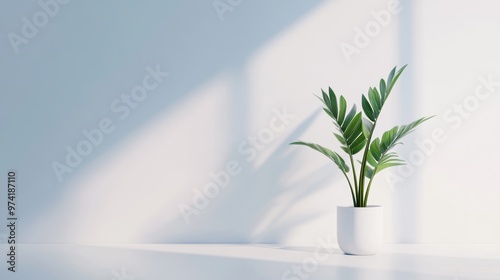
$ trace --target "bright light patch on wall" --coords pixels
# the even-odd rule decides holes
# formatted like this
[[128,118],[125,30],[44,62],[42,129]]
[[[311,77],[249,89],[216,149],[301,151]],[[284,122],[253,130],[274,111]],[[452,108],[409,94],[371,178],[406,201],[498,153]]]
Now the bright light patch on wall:
[[[173,222],[180,215],[177,206],[181,200],[189,201],[192,196],[192,189],[204,183],[201,176],[192,174],[205,174],[222,163],[217,161],[225,150],[227,134],[226,125],[227,117],[226,113],[228,92],[227,81],[224,76],[218,76],[205,85],[189,94],[176,105],[161,113],[125,138],[116,146],[98,158],[89,157],[89,166],[80,169],[71,184],[66,187],[67,193],[58,205],[54,206],[49,216],[35,227],[38,235],[51,232],[50,227],[57,223],[61,235],[57,239],[67,242],[81,242],[86,243],[103,242],[114,243],[141,242],[144,235],[150,235],[157,227],[161,227]],[[165,235],[174,234],[179,227],[171,227]]]

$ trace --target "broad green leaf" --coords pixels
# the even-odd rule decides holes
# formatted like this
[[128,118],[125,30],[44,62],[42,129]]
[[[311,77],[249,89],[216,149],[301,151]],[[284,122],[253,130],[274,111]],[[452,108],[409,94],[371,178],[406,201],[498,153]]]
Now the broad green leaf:
[[359,135],[364,135],[362,134],[362,130],[361,117],[362,117],[361,112],[355,116],[346,129],[344,133],[344,135],[347,139],[347,143],[351,144]]
[[[334,133],[334,134],[338,141],[342,144],[341,148],[348,154],[353,155],[357,153],[362,150],[362,146],[359,146],[361,142],[365,143],[366,139],[365,135],[363,132],[362,113],[356,111],[356,106],[354,105],[343,121],[342,125],[340,125],[340,121],[334,122],[340,133]],[[345,102],[342,96],[339,103],[342,104]],[[340,112],[339,114],[345,114]]]
[[372,88],[372,91],[375,97],[374,99],[376,103],[376,105],[379,109],[379,114],[382,107],[382,104],[381,97],[377,89],[377,88],[373,87],[375,88]]
[[351,149],[352,154],[355,154],[362,150],[365,146],[366,142],[366,139],[362,133],[356,140],[355,139],[351,145],[352,148]]
[[362,107],[365,114],[370,120],[374,122],[375,120],[375,119],[374,115],[373,110],[370,104],[364,95],[362,95]]
[[374,158],[373,154],[370,151],[367,155],[367,161],[371,166],[375,166],[377,165],[377,161]]
[[379,100],[378,102],[377,97],[373,88],[370,88],[368,95],[370,102],[371,106],[373,109],[373,115],[376,120],[380,112]]
[[[360,134],[365,138],[363,132],[363,128],[361,120],[362,116],[361,112],[357,113],[357,108],[354,104],[348,114],[346,116],[347,103],[344,97],[341,95],[338,101],[335,94],[330,87],[328,95],[322,90],[323,97],[322,102],[330,104],[323,110],[334,120],[333,123],[337,128],[340,133],[334,133],[334,135],[341,144],[341,148],[347,153],[353,155],[352,151],[358,152],[360,150],[358,146],[353,146],[353,142],[358,138]],[[363,139],[359,139],[355,144],[358,145]],[[333,113],[336,109],[338,110],[337,114]],[[338,104],[340,108],[336,108]]]
[[405,161],[398,158],[397,154],[395,153],[387,153],[382,157],[380,161],[376,167],[376,171],[375,174],[389,167],[396,166],[405,165]]
[[346,130],[348,125],[350,124],[354,117],[356,113],[356,105],[353,105],[353,106],[347,116],[346,116],[344,121],[341,127],[344,132]]
[[387,85],[390,85],[391,84],[395,74],[396,70],[397,67],[394,67],[390,72],[390,73],[387,80]]
[[382,153],[390,149],[399,143],[402,138],[410,133],[419,125],[433,117],[434,116],[428,117],[421,118],[413,122],[406,125],[398,126],[393,127],[392,129],[387,131],[383,134],[380,146]]
[[399,159],[395,153],[388,153],[383,156],[378,163],[374,162],[372,158],[368,158],[370,166],[366,166],[366,169],[365,176],[370,179],[376,174],[385,169],[389,167],[403,165],[406,163],[404,161]]
[[338,116],[337,121],[339,124],[340,125],[342,125],[344,120],[347,106],[347,103],[344,97],[342,96],[340,96],[340,104],[339,112]]
[[332,111],[331,104],[328,96],[325,92],[324,90],[320,90],[322,91],[323,101],[323,102],[328,109],[329,109],[331,113]]
[[329,149],[317,144],[300,141],[289,143],[292,145],[302,145],[307,146],[321,153],[326,156],[330,159],[338,166],[341,171],[345,173],[349,172],[349,168],[346,164],[344,160],[341,156],[334,152]]
[[380,144],[380,140],[381,139],[377,138],[371,143],[370,147],[370,151],[369,151],[373,156],[373,157],[377,162],[381,157]]
[[381,140],[380,147],[381,152],[383,153],[392,145],[394,140],[397,135],[399,129],[398,125],[390,130],[384,132]]
[[373,128],[373,123],[369,120],[365,118],[363,118],[362,121],[362,127],[363,133],[366,139],[367,138],[368,138]]
[[337,116],[338,115],[338,111],[337,98],[333,90],[329,87],[329,97],[331,106],[331,110],[333,114],[333,115]]
[[397,161],[399,162],[394,161],[394,162],[391,161],[377,166],[377,169],[375,173],[376,174],[385,169],[389,167],[405,165],[406,164],[403,160],[402,162]]
[[382,104],[383,105],[385,101],[386,93],[386,84],[384,79],[381,79],[379,85],[380,92]]

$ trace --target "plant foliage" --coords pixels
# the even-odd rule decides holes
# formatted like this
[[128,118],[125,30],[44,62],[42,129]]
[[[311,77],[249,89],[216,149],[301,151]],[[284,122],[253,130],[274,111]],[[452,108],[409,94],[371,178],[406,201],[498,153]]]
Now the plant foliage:
[[[327,93],[322,89],[322,96],[318,97],[323,103],[325,113],[333,120],[336,130],[333,134],[340,144],[340,148],[349,156],[350,167],[346,164],[346,160],[339,154],[327,148],[317,144],[300,141],[292,142],[291,145],[304,145],[321,153],[333,161],[343,174],[349,184],[354,207],[366,207],[371,186],[375,175],[386,168],[405,164],[404,160],[400,159],[396,153],[391,151],[396,145],[401,144],[401,139],[413,131],[418,126],[432,117],[424,117],[406,125],[396,126],[385,132],[381,136],[372,140],[377,122],[382,109],[388,98],[396,82],[406,67],[406,65],[398,70],[394,67],[386,80],[381,79],[378,87],[370,87],[366,95],[362,94],[361,99],[362,111],[358,111],[355,104],[348,110],[347,100],[342,96],[337,96],[330,87]],[[353,156],[363,151],[363,156],[359,163],[359,176],[358,178]]]

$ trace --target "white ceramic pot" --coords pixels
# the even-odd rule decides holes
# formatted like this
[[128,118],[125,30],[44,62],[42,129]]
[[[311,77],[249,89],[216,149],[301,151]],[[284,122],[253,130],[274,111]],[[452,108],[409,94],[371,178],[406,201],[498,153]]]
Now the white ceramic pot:
[[353,207],[354,206],[337,206],[337,240],[340,248],[344,253],[354,255],[374,255],[381,249],[383,241],[383,210],[382,206]]

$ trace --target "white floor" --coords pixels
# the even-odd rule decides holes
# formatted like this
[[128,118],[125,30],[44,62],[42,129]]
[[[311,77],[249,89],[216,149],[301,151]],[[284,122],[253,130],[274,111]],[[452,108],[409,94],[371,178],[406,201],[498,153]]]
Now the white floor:
[[[94,245],[18,245],[16,273],[8,272],[6,262],[1,261],[0,280],[99,280],[209,279],[219,280],[230,279],[240,280],[245,279],[288,279],[292,280],[309,279],[381,279],[387,280],[434,279],[447,280],[475,279],[500,279],[500,245],[385,245],[383,252],[375,256],[353,256],[345,255],[335,246],[308,246],[213,244],[199,244]],[[7,244],[1,244],[1,250],[4,261]]]

